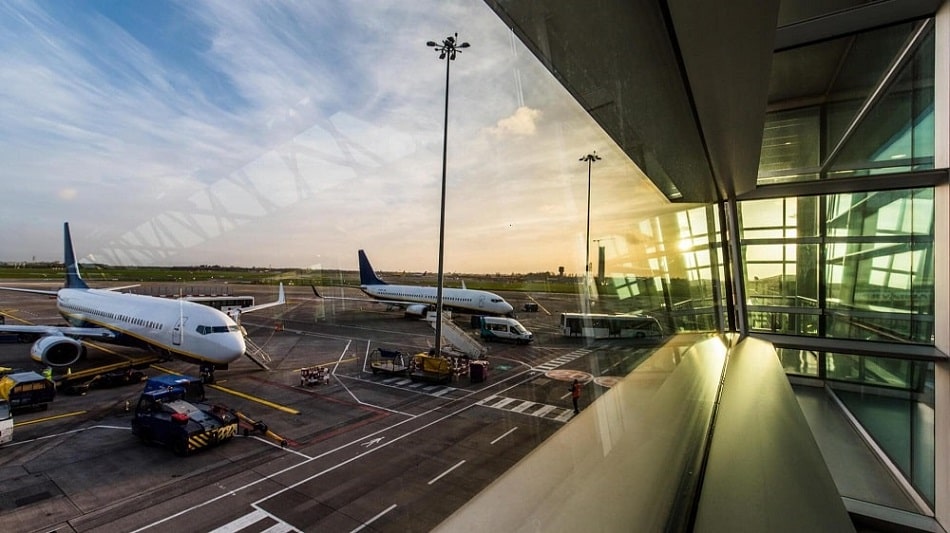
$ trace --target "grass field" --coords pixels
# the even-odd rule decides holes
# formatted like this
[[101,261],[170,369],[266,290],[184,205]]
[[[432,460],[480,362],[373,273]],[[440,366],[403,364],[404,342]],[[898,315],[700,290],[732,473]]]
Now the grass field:
[[[355,271],[280,269],[251,269],[204,267],[122,267],[83,265],[81,269],[83,278],[93,286],[98,282],[156,282],[185,284],[217,282],[235,284],[276,284],[281,281],[286,285],[359,286],[359,273]],[[576,294],[581,286],[576,278],[538,275],[527,276],[515,275],[469,275],[445,274],[443,287],[462,287],[463,280],[467,288],[494,291],[550,292]],[[39,281],[49,281],[52,286],[61,285],[64,278],[64,269],[60,264],[12,267],[0,265],[0,280]],[[380,277],[390,283],[410,285],[436,285],[437,274],[397,273],[378,272]]]

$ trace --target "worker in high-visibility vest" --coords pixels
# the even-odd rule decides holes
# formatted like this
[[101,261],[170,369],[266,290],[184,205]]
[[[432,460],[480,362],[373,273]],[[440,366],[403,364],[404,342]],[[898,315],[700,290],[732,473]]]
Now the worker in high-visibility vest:
[[45,367],[42,373],[44,377],[45,378],[50,381],[52,381],[52,368],[50,367]]
[[572,397],[572,401],[575,415],[579,413],[579,409],[578,402],[581,395],[581,385],[577,379],[574,379],[572,385],[570,389]]

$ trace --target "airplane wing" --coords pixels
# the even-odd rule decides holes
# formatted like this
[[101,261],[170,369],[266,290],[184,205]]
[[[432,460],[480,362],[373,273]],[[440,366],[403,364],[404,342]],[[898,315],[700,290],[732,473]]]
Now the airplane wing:
[[92,327],[83,327],[40,325],[0,325],[0,332],[23,334],[32,334],[46,336],[64,336],[78,338],[103,338],[107,339],[116,337],[115,333],[106,328]]
[[114,291],[119,291],[132,288],[138,287],[141,285],[139,284],[132,284],[134,285],[129,285],[117,287],[112,287],[106,288],[103,290]]
[[365,298],[322,296],[312,284],[311,287],[316,297],[320,299],[331,300],[336,300],[353,301],[372,304],[384,305],[392,307],[405,308],[416,306],[428,306],[428,304],[415,301],[410,301],[388,300]]
[[286,303],[284,287],[282,283],[280,283],[279,288],[278,299],[273,302],[244,307],[236,310],[239,314],[243,314],[281,305]]
[[24,288],[4,287],[0,287],[0,290],[29,293],[46,295],[51,296],[55,296],[58,294],[58,290],[51,290],[29,289]]
[[[55,296],[58,294],[58,290],[48,290],[7,287],[0,287],[0,290],[39,294],[51,296]],[[102,290],[115,291],[119,291],[140,286],[139,284],[106,288]]]

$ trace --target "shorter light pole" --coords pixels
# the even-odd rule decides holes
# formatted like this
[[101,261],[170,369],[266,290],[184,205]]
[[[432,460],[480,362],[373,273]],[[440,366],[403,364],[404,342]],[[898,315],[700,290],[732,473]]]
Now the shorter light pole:
[[578,160],[588,162],[588,179],[587,202],[587,222],[585,238],[585,271],[584,282],[585,306],[584,313],[588,312],[590,306],[589,287],[590,281],[589,277],[590,263],[589,255],[590,229],[590,211],[591,189],[591,174],[592,164],[596,161],[601,160],[601,157],[597,155],[596,150],[583,156]]

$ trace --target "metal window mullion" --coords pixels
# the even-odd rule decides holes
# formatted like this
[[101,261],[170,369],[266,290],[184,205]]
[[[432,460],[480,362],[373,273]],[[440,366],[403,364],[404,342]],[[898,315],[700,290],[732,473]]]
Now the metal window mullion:
[[737,322],[737,330],[741,338],[748,336],[748,319],[746,307],[746,283],[741,252],[741,244],[739,235],[738,204],[734,197],[722,203],[726,212],[726,226],[729,237],[729,246],[732,258],[731,264],[732,276],[735,282],[734,286],[735,314]]
[[835,146],[824,160],[821,166],[821,171],[824,175],[856,131],[858,127],[871,110],[883,96],[886,90],[897,77],[905,64],[913,58],[913,54],[926,36],[933,23],[933,19],[928,19],[918,23],[912,34],[905,43],[874,88],[862,104],[858,111]]
[[725,299],[729,331],[738,331],[738,324],[736,303],[733,296],[736,292],[734,288],[738,280],[731,275],[735,272],[735,264],[740,263],[739,269],[743,268],[741,256],[736,256],[731,253],[731,240],[728,228],[732,225],[738,225],[738,220],[728,220],[724,201],[717,202],[720,220],[719,230],[720,234],[720,249],[723,255],[723,272],[725,287]]

